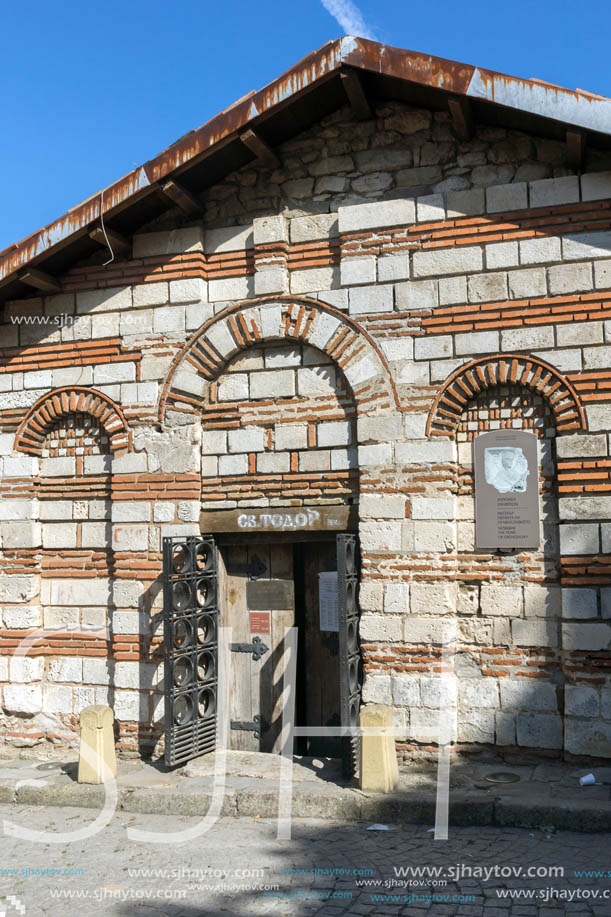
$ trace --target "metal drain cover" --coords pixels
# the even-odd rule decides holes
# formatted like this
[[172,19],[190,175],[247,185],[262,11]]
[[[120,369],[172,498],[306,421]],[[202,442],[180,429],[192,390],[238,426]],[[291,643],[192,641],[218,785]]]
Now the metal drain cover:
[[502,784],[518,782],[520,780],[520,776],[516,774],[508,772],[499,772],[487,775],[486,774],[485,780],[492,783]]
[[35,768],[38,770],[48,771],[49,770],[57,770],[61,769],[62,765],[55,763],[51,762],[47,762],[39,765]]

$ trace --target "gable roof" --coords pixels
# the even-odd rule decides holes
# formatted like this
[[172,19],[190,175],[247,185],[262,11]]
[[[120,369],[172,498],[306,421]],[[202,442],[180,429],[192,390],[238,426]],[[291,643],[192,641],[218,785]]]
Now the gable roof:
[[101,214],[107,227],[128,236],[174,205],[162,188],[170,179],[195,196],[233,171],[258,158],[257,151],[271,149],[351,100],[354,106],[367,106],[367,99],[394,99],[433,109],[451,109],[456,126],[467,129],[469,120],[508,127],[551,138],[589,144],[602,150],[611,150],[611,100],[582,90],[569,90],[535,79],[527,80],[350,36],[326,43],[264,88],[246,96],[139,167],[71,209],[59,219],[0,253],[0,300],[31,294],[32,287],[19,278],[26,268],[41,270],[52,276],[62,273],[76,261],[91,256],[100,246],[88,234],[100,225]]

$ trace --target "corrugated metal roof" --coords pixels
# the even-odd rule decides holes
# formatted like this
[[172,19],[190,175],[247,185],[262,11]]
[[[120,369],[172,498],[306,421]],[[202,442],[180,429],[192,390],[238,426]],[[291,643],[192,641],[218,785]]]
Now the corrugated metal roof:
[[491,104],[510,117],[510,113],[523,113],[547,123],[555,122],[577,130],[593,132],[598,136],[611,136],[611,100],[580,90],[569,90],[534,79],[523,79],[457,62],[392,47],[365,39],[346,36],[328,43],[306,57],[269,85],[244,97],[197,129],[190,132],[157,156],[67,212],[64,216],[0,253],[0,287],[16,279],[17,273],[27,266],[42,267],[50,256],[80,239],[79,257],[82,257],[82,241],[100,219],[101,212],[109,220],[158,190],[160,182],[172,176],[184,175],[204,158],[234,140],[248,127],[265,126],[272,116],[281,116],[284,110],[339,74],[342,68],[353,68],[376,78],[384,78],[388,82],[399,81],[409,88],[435,91]]

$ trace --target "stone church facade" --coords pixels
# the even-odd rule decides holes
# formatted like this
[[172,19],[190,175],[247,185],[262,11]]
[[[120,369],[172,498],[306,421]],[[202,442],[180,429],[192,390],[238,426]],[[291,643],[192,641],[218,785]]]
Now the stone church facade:
[[[134,230],[110,192],[105,228],[115,259],[100,243],[97,211],[58,243],[47,233],[48,268],[32,249],[19,265],[11,248],[0,255],[0,294],[6,288],[0,328],[0,609],[0,740],[14,747],[62,741],[58,723],[74,731],[81,709],[95,703],[113,706],[119,749],[159,753],[163,728],[162,538],[199,534],[201,521],[228,518],[247,535],[265,530],[278,541],[334,513],[353,519],[361,550],[359,602],[364,701],[392,706],[400,755],[408,757],[433,747],[444,633],[453,626],[454,689],[444,702],[456,711],[456,742],[462,750],[491,749],[549,756],[611,757],[611,154],[611,122],[580,126],[578,113],[596,97],[571,95],[573,110],[561,105],[552,131],[549,112],[528,114],[523,130],[494,101],[469,103],[469,92],[452,91],[449,105],[377,89],[346,39],[334,45],[336,77],[354,80],[331,110],[300,124],[298,102],[321,77],[301,83],[283,117],[296,123],[279,142],[262,141],[257,103],[224,113],[227,137],[250,130],[260,147],[241,165],[192,183],[165,151],[166,207],[145,212],[142,183],[125,200],[141,207]],[[540,546],[505,552],[476,550],[472,441],[491,430],[527,430],[539,438]],[[379,46],[358,39],[355,46],[371,57]],[[227,123],[244,109],[244,124]]]

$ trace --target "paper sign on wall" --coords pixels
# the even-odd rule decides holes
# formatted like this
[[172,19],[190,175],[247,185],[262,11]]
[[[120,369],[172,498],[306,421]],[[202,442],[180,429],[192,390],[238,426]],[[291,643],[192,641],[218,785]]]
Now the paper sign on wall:
[[319,594],[320,628],[321,631],[339,631],[338,601],[338,588],[337,571],[332,572],[322,572],[318,574],[319,578]]

